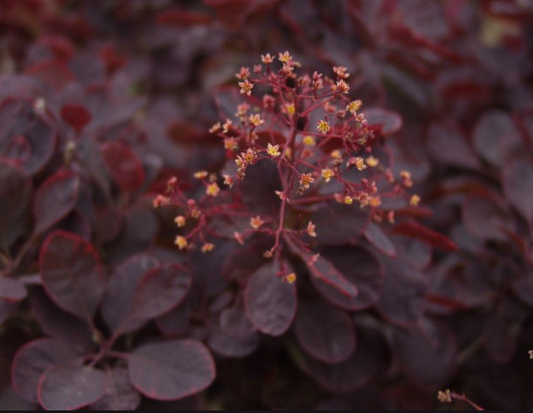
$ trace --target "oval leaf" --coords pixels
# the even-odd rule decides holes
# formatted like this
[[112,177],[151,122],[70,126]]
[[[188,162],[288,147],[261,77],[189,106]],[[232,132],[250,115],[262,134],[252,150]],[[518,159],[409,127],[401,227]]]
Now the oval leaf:
[[374,129],[380,130],[383,136],[388,136],[397,132],[401,129],[403,123],[400,115],[395,112],[376,107],[364,110],[364,114],[367,121],[368,126]]
[[31,182],[24,172],[12,165],[0,160],[0,249],[7,251],[12,244],[24,233],[28,223],[28,209],[32,193],[32,187]]
[[40,404],[47,410],[72,410],[79,409],[97,401],[105,394],[107,383],[107,378],[105,373],[89,366],[85,366],[77,364],[68,363],[55,366],[47,370],[39,383],[38,391]]
[[115,270],[109,280],[101,308],[101,313],[107,326],[113,331],[130,316],[135,295],[139,282],[145,274],[159,266],[159,262],[156,258],[146,254],[131,257],[119,265]]
[[396,250],[392,242],[379,226],[373,223],[369,223],[366,228],[364,232],[365,238],[375,247],[381,252],[386,255],[390,257],[395,257],[397,254]]
[[315,285],[319,283],[324,284],[326,288],[330,287],[335,289],[341,294],[350,299],[357,297],[358,291],[356,285],[346,279],[330,261],[320,256],[309,254],[305,260],[313,278]]
[[503,165],[504,161],[501,150],[502,147],[501,142],[504,140],[514,140],[514,137],[520,136],[515,123],[509,114],[500,110],[490,110],[485,113],[478,121],[474,129],[473,134],[474,144],[477,151],[483,158],[493,165],[498,166]]
[[191,278],[188,272],[186,272],[182,266],[173,264],[168,264],[151,270],[142,277],[136,290],[130,315],[117,329],[122,333],[130,332],[138,328],[148,320],[159,316],[169,311],[180,303],[186,295],[191,285]]
[[276,274],[276,265],[272,262],[261,267],[253,274],[248,283],[245,293],[245,305],[247,314],[251,321],[258,330],[265,334],[273,336],[278,336],[284,333],[290,326],[296,312],[297,303],[295,284],[284,283]]
[[56,231],[48,236],[42,247],[39,262],[43,286],[50,297],[63,309],[86,320],[91,319],[96,311],[104,294],[105,280],[98,253],[91,244],[79,236],[61,231]]
[[327,259],[343,274],[347,281],[357,287],[358,294],[354,296],[345,295],[332,285],[321,281],[315,277],[311,277],[311,281],[316,289],[323,296],[332,303],[344,309],[351,310],[361,310],[374,304],[379,298],[383,282],[383,271],[379,263],[374,256],[364,249],[359,247],[341,246],[337,247],[331,247],[321,250],[321,254]]
[[145,179],[145,175],[142,163],[138,157],[129,147],[124,144],[116,142],[109,142],[102,145],[101,149],[104,160],[111,175],[121,190],[126,192],[135,190],[143,185]]
[[320,361],[328,363],[339,363],[349,358],[355,349],[356,339],[353,322],[347,313],[328,304],[321,300],[300,300],[295,325],[296,336],[303,349],[310,355]]
[[126,367],[121,366],[106,370],[107,378],[107,384],[104,396],[91,406],[91,410],[127,410],[132,411],[137,409],[141,401],[141,396],[130,383],[128,371]]
[[80,184],[80,179],[76,173],[68,170],[60,170],[46,179],[36,192],[33,207],[35,222],[34,234],[39,234],[50,228],[72,211],[78,199],[78,191]]
[[408,260],[402,257],[393,259],[382,256],[381,261],[384,267],[385,280],[380,298],[376,306],[379,312],[392,323],[400,325],[406,325],[414,322],[421,316],[428,287],[428,283],[423,274]]
[[447,237],[420,224],[415,221],[407,221],[396,225],[393,229],[392,232],[399,235],[421,240],[434,247],[446,251],[457,251],[458,249],[457,245]]
[[78,356],[73,349],[62,341],[48,338],[33,340],[21,347],[15,355],[11,369],[12,374],[12,383],[15,390],[22,398],[33,403],[38,403],[38,385],[41,377],[47,369],[57,364],[76,359]]
[[215,377],[215,366],[213,358],[206,347],[198,341],[189,339],[185,340],[173,340],[160,343],[154,343],[143,345],[132,352],[128,357],[130,381],[137,390],[147,397],[159,400],[177,400],[195,394],[207,388],[213,381]]
[[533,223],[533,160],[529,158],[519,158],[511,161],[505,167],[503,175],[503,182],[505,193],[512,204],[529,223]]
[[222,329],[228,334],[232,336],[239,337],[247,336],[253,333],[255,330],[254,326],[252,325],[246,315],[245,311],[236,307],[228,308],[224,310],[220,313],[219,320],[219,324]]
[[396,329],[394,333],[393,340],[394,347],[400,363],[408,374],[417,383],[426,387],[435,389],[444,384],[454,369],[457,355],[457,347],[453,338],[450,333],[428,320],[424,320],[420,325],[410,330],[400,329]]
[[233,358],[241,358],[246,357],[254,352],[259,347],[260,339],[259,334],[253,332],[246,336],[237,336],[231,335],[221,328],[215,325],[211,330],[208,337],[208,346],[216,353],[223,356]]

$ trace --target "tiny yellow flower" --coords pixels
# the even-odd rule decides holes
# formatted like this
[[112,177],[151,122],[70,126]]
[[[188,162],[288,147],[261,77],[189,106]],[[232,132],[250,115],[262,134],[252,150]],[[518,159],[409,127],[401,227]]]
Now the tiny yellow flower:
[[288,63],[292,60],[292,56],[290,55],[288,51],[286,51],[283,53],[280,52],[278,58],[282,63]]
[[330,156],[334,159],[338,160],[342,158],[342,154],[340,150],[336,149],[337,150],[333,150],[330,154]]
[[279,145],[272,145],[269,143],[268,142],[267,149],[267,153],[272,157],[277,157],[281,156],[281,152],[279,152]]
[[284,155],[287,159],[291,159],[292,157],[292,152],[291,148],[287,147],[284,151]]
[[240,88],[240,93],[249,96],[251,95],[251,92],[254,86],[255,85],[247,80],[249,79],[245,79],[243,82],[239,82],[238,84]]
[[356,101],[352,101],[347,105],[346,110],[350,112],[351,114],[355,115],[357,111],[361,108],[362,104],[361,100],[354,100]]
[[372,156],[370,156],[366,158],[366,164],[371,167],[375,167],[379,164],[379,160],[376,158]]
[[234,180],[230,175],[224,174],[223,177],[224,177],[224,181],[223,183],[231,188],[233,185],[234,184]]
[[349,93],[350,87],[345,81],[341,79],[336,82],[335,85],[332,86],[333,90],[333,91],[345,94]]
[[223,130],[223,133],[228,133],[232,125],[232,121],[228,119],[222,126]]
[[185,226],[186,222],[186,221],[185,217],[180,215],[181,216],[177,216],[174,221],[178,227],[182,227]]
[[304,145],[309,146],[315,146],[316,144],[315,140],[312,136],[308,135],[306,135],[305,137],[304,135],[303,141]]
[[351,75],[347,72],[347,68],[343,66],[334,66],[333,69],[334,73],[336,74],[338,78],[342,79],[346,79]]
[[353,199],[352,197],[347,195],[346,197],[345,195],[343,202],[347,205],[351,205],[353,203]]
[[274,60],[274,58],[269,54],[271,53],[268,53],[264,55],[261,55],[261,59],[262,63],[269,64],[273,62]]
[[309,174],[302,174],[300,177],[300,186],[305,189],[308,189],[310,185],[310,184],[314,182],[314,179],[311,173],[307,173]]
[[194,173],[194,178],[199,179],[203,179],[208,176],[208,172],[204,170],[200,171],[198,171]]
[[238,150],[238,144],[235,138],[231,137],[229,138],[224,139],[224,146],[226,150],[230,150],[233,151]]
[[401,178],[402,180],[402,184],[406,187],[411,187],[413,186],[413,182],[411,178],[411,173],[407,171],[403,170],[400,173]]
[[263,224],[264,222],[259,215],[255,217],[252,217],[250,220],[250,224],[252,227],[252,228],[256,229],[260,228]]
[[329,182],[331,179],[331,178],[335,176],[335,175],[334,171],[330,168],[326,168],[321,170],[321,174],[325,181],[325,182]]
[[261,119],[260,114],[254,114],[249,116],[249,123],[254,126],[259,126],[265,122]]
[[239,79],[247,79],[250,75],[250,69],[246,67],[241,67],[240,71],[234,75]]
[[286,113],[290,116],[294,115],[296,110],[295,109],[295,105],[292,103],[285,105],[286,111]]
[[381,201],[379,197],[380,196],[372,196],[369,201],[370,206],[375,208],[380,206],[381,205]]
[[360,157],[356,157],[355,159],[355,163],[356,167],[359,171],[366,169],[366,166],[364,162],[364,159]]
[[329,132],[331,128],[328,122],[324,120],[320,120],[318,123],[317,128],[321,133],[326,134]]
[[296,275],[293,271],[292,273],[286,275],[282,277],[282,280],[287,283],[289,284],[293,284],[296,280]]
[[206,194],[213,197],[216,197],[220,191],[220,189],[216,182],[214,182],[206,186]]
[[178,246],[179,250],[182,250],[186,248],[188,244],[188,243],[185,237],[181,236],[176,236],[174,244]]
[[201,247],[201,251],[204,253],[212,251],[215,247],[215,245],[211,243],[206,243]]
[[201,213],[201,211],[199,209],[195,208],[194,207],[191,211],[191,217],[196,219],[200,217]]
[[415,194],[411,196],[409,203],[412,206],[417,206],[419,203],[421,199],[419,195]]
[[309,221],[309,222],[306,229],[309,236],[314,237],[318,236],[317,235],[315,231],[316,226],[311,222],[313,221]]

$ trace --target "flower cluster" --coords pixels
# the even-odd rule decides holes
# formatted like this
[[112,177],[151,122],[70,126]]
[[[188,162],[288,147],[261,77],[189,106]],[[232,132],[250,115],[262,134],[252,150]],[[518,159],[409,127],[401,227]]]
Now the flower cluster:
[[[276,257],[280,263],[280,276],[285,280],[282,258],[284,245],[289,242],[305,251],[310,251],[309,237],[314,238],[320,230],[311,222],[288,224],[288,216],[301,206],[324,205],[331,201],[368,209],[370,218],[377,222],[394,221],[394,211],[382,209],[383,197],[408,197],[406,190],[413,185],[409,172],[403,170],[398,180],[373,149],[379,144],[375,132],[368,124],[364,114],[361,100],[350,98],[350,74],[346,67],[333,67],[333,77],[316,72],[311,75],[298,73],[301,66],[289,52],[279,53],[277,60],[269,54],[261,56],[261,64],[255,65],[253,70],[243,66],[236,75],[242,99],[233,118],[228,118],[213,125],[209,131],[221,139],[231,164],[230,172],[223,175],[225,185],[230,188],[237,182],[245,179],[248,169],[260,161],[267,160],[274,163],[283,187],[275,191],[281,202],[276,215],[262,217],[240,205],[222,207],[218,204],[216,214],[249,214],[250,229],[234,233],[234,238],[241,243],[254,232],[260,232],[273,238],[273,246],[264,253],[264,257]],[[205,224],[214,216],[215,210],[205,204],[206,198],[217,196],[221,190],[217,183],[217,176],[201,170],[194,175],[205,184],[205,197],[197,203],[184,197],[175,186],[169,183],[171,196],[156,199],[158,205],[180,205],[188,215],[179,215],[178,227],[183,227],[185,220],[200,208],[202,217],[187,235],[179,235],[175,240],[179,249],[190,248],[190,239],[198,237],[203,244],[202,250],[207,252],[205,236]],[[415,207],[421,199],[414,194],[408,202]]]

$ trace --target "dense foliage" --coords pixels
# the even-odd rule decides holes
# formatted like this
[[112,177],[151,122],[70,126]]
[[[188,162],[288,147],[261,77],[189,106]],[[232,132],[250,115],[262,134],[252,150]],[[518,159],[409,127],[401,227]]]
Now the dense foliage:
[[437,408],[441,400],[465,408],[463,393],[483,407],[497,409],[533,409],[533,371],[528,354],[533,342],[533,3],[520,0],[251,0],[172,1],[168,0],[5,0],[0,3],[0,408],[5,409],[248,409],[378,409]]

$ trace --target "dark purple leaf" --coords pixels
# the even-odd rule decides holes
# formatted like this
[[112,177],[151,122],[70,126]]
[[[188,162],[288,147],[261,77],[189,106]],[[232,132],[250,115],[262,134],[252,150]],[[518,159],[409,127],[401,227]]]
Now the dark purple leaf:
[[44,332],[50,336],[67,342],[77,350],[84,353],[88,353],[94,350],[95,345],[93,341],[91,329],[87,323],[81,319],[73,315],[62,310],[56,305],[52,301],[42,290],[31,290],[30,299],[35,317]]
[[58,365],[52,367],[45,372],[39,383],[38,391],[40,404],[47,410],[75,410],[89,405],[97,401],[105,394],[107,385],[107,377],[105,373],[92,367],[74,363],[67,363]]
[[23,283],[17,279],[5,276],[0,275],[0,299],[10,303],[21,301],[25,298],[27,294],[26,289]]
[[505,166],[503,177],[503,186],[507,197],[512,204],[522,215],[529,223],[533,223],[533,160],[530,158],[520,157],[509,161]]
[[244,310],[240,308],[236,307],[232,307],[224,310],[220,313],[219,320],[219,324],[221,329],[226,333],[232,336],[239,337],[248,336],[254,333],[255,329],[248,319]]
[[40,271],[44,287],[49,296],[63,309],[86,320],[91,319],[94,315],[103,297],[105,290],[105,278],[98,253],[90,243],[78,236],[61,231],[55,231],[47,237],[42,247],[39,261]]
[[138,157],[129,147],[124,144],[116,142],[108,142],[101,146],[103,158],[111,175],[119,187],[123,191],[130,192],[136,190],[144,183],[145,177],[144,171],[142,163]]
[[246,170],[246,175],[244,179],[239,182],[239,187],[242,194],[243,203],[252,211],[257,214],[267,214],[278,213],[280,206],[280,197],[274,192],[282,190],[282,186],[278,171],[275,163],[267,159],[260,161],[253,165],[249,166]]
[[158,232],[158,221],[151,206],[137,205],[128,210],[124,216],[124,224],[119,236],[111,243],[107,245],[107,251],[109,255],[109,259],[115,264],[120,262],[135,254],[141,253],[151,246]]
[[367,240],[382,253],[390,257],[395,257],[397,253],[393,244],[389,238],[377,224],[373,223],[369,223],[366,228],[364,234]]
[[188,339],[184,340],[174,340],[157,343],[146,344],[133,351],[128,357],[130,380],[134,387],[145,396],[158,400],[177,400],[195,394],[209,387],[215,377],[215,366],[213,358],[207,348],[196,340]]
[[122,333],[131,332],[138,328],[148,320],[164,314],[169,311],[180,303],[186,295],[191,285],[191,278],[189,274],[182,266],[173,264],[165,264],[146,273],[140,280],[136,289],[131,309],[127,318],[116,328]]
[[395,259],[383,257],[380,260],[383,265],[385,277],[384,283],[380,298],[376,306],[379,312],[392,323],[401,325],[405,325],[416,321],[421,315],[423,310],[425,297],[427,292],[428,284],[424,275],[410,261],[403,257],[399,257]]
[[155,320],[158,327],[165,336],[179,336],[184,334],[187,330],[189,328],[191,313],[188,302],[188,298],[186,297],[184,302],[177,307],[159,317]]
[[241,358],[246,357],[254,352],[259,346],[260,339],[258,333],[252,332],[251,334],[239,336],[232,335],[218,326],[213,326],[210,331],[207,342],[212,351],[224,357],[237,358]]
[[461,132],[458,127],[444,124],[442,125],[432,124],[427,133],[428,148],[431,155],[438,161],[454,166],[474,169],[478,167],[479,163],[475,155],[467,142],[466,138]]
[[383,271],[379,263],[374,256],[361,247],[338,246],[340,247],[331,247],[321,250],[321,254],[334,265],[345,278],[350,283],[357,286],[357,295],[351,296],[344,294],[332,285],[321,281],[315,277],[310,277],[315,288],[327,299],[332,303],[344,309],[351,310],[361,310],[372,305],[378,300],[381,290],[383,282]]
[[395,329],[393,339],[394,347],[399,360],[406,372],[414,381],[422,386],[431,390],[435,390],[445,383],[450,376],[454,369],[457,355],[457,347],[455,341],[449,332],[433,322],[429,320],[421,320],[418,326],[409,330],[399,329]]
[[13,363],[11,368],[12,376],[12,383],[17,393],[24,399],[30,402],[38,403],[38,387],[40,379],[46,370],[57,364],[77,359],[79,357],[71,347],[59,340],[47,338],[43,338],[29,342],[20,348],[14,357]]
[[23,169],[28,175],[33,175],[40,171],[48,162],[53,154],[56,142],[56,134],[54,128],[46,121],[35,116],[33,106],[29,101],[16,101],[7,99],[0,106],[0,123],[2,127],[0,134],[0,156],[13,161]]
[[438,248],[444,251],[457,251],[458,247],[447,237],[420,224],[415,221],[406,221],[396,225],[393,229],[392,233],[420,240],[436,248]]
[[512,140],[519,135],[517,128],[513,120],[508,113],[498,110],[492,110],[485,113],[478,121],[473,132],[473,137],[476,150],[483,158],[495,166],[503,166],[505,158],[501,152],[503,140]]
[[512,215],[508,212],[500,205],[488,196],[477,195],[477,196],[466,197],[462,205],[462,217],[464,225],[467,230],[472,236],[481,241],[493,240],[502,241],[506,241],[507,237],[501,229],[515,230],[516,225]]
[[345,311],[336,308],[321,300],[299,300],[298,312],[295,321],[295,330],[297,339],[304,350],[310,355],[320,361],[327,363],[338,363],[344,361],[350,357],[355,350],[356,342],[355,330],[352,320]]
[[91,120],[92,116],[86,108],[80,105],[76,104],[65,104],[61,109],[61,115],[62,119],[74,129],[79,134]]
[[32,188],[31,182],[24,172],[18,168],[4,161],[0,161],[0,249],[7,251],[12,244],[24,233],[29,221],[29,203],[31,202]]
[[358,293],[357,287],[351,282],[344,277],[332,263],[318,254],[314,254],[303,251],[299,249],[293,249],[294,252],[299,255],[302,260],[306,263],[314,283],[317,284],[321,283],[325,285],[324,288],[336,289],[338,293],[343,295],[350,299],[352,299],[356,297]]
[[484,335],[485,348],[487,349],[488,353],[492,360],[499,364],[508,364],[514,357],[518,343],[518,340],[523,330],[523,326],[529,314],[529,309],[519,301],[512,297],[508,297],[499,303],[491,315],[485,328]]
[[104,396],[95,403],[90,406],[92,410],[127,410],[132,411],[137,409],[141,401],[141,396],[132,386],[129,379],[128,368],[121,366],[106,370],[107,384]]
[[101,313],[107,326],[114,331],[128,318],[131,313],[136,291],[143,276],[152,270],[158,268],[160,264],[158,260],[150,255],[143,254],[131,257],[119,265],[115,270],[109,279],[105,294],[101,308]]
[[61,170],[48,177],[39,188],[36,192],[33,207],[35,222],[34,233],[39,234],[50,228],[72,211],[78,199],[78,191],[80,184],[80,180],[78,176],[75,172],[67,170]]
[[7,386],[0,389],[0,410],[5,411],[19,410],[26,411],[32,411],[37,410],[38,406],[34,403],[31,403],[19,397],[18,395],[11,386]]
[[335,394],[345,394],[364,386],[370,382],[375,375],[376,371],[376,352],[367,346],[358,344],[356,349],[349,359],[337,364],[323,363],[310,357],[305,358],[306,371],[325,389]]
[[383,136],[388,136],[397,132],[402,128],[403,122],[401,116],[395,112],[394,112],[376,107],[374,108],[369,108],[363,110],[368,126],[374,129],[380,130]]
[[277,275],[277,268],[276,263],[272,262],[262,266],[253,274],[248,283],[245,293],[245,306],[248,317],[254,326],[262,333],[273,336],[278,336],[283,334],[290,326],[295,316],[297,305],[296,292],[295,285],[283,282]]
[[312,222],[316,225],[317,231],[317,241],[323,245],[337,245],[352,244],[356,243],[359,237],[365,228],[368,222],[368,215],[358,208],[336,203],[325,208],[321,208],[311,216]]

